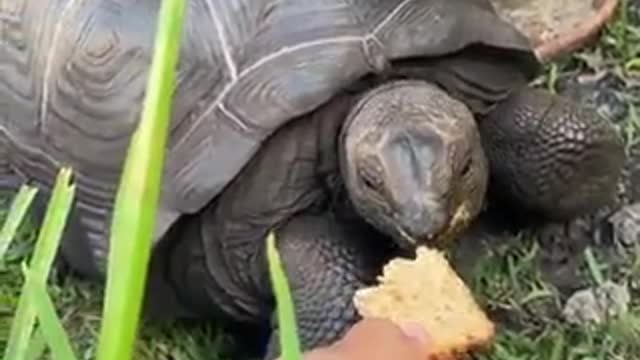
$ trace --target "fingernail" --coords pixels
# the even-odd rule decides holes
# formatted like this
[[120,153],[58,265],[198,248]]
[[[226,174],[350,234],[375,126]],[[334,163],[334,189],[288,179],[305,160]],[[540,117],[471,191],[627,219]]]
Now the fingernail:
[[405,335],[418,341],[425,345],[427,345],[430,339],[428,334],[424,328],[418,323],[410,322],[399,325],[401,329]]

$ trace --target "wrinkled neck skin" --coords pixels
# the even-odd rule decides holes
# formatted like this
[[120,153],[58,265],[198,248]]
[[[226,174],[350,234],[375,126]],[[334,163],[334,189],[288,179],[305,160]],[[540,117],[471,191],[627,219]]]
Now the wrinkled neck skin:
[[346,157],[343,139],[346,135],[350,118],[351,109],[363,95],[362,90],[352,92],[345,92],[335,97],[327,107],[327,116],[320,115],[316,118],[315,131],[318,147],[318,155],[317,174],[326,188],[328,207],[336,216],[349,221],[364,221],[363,217],[356,210],[348,195],[345,183],[345,174],[343,170],[346,165]]

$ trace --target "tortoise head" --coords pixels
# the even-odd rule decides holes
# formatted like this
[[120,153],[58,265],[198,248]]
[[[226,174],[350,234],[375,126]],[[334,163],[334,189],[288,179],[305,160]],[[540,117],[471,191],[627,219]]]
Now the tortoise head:
[[418,245],[435,243],[450,238],[466,228],[468,224],[481,210],[487,188],[488,176],[488,165],[481,143],[481,139],[473,116],[466,106],[451,97],[438,87],[422,81],[401,80],[382,85],[368,92],[351,110],[342,130],[340,148],[341,169],[347,191],[356,210],[365,219],[381,231],[391,236],[402,248],[411,249]]

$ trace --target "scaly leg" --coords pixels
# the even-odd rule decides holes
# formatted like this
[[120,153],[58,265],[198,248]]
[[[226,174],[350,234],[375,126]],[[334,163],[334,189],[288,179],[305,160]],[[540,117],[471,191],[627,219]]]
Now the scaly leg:
[[479,121],[483,142],[490,164],[490,199],[505,200],[516,209],[523,209],[540,216],[543,220],[566,221],[585,214],[605,205],[614,199],[616,186],[621,174],[625,159],[623,143],[612,124],[591,109],[583,107],[568,99],[540,89],[525,87],[511,95],[484,118]]
[[[393,251],[384,244],[388,242],[378,233],[366,225],[342,222],[329,213],[321,215],[303,215],[294,218],[277,231],[277,243],[292,292],[301,343],[304,351],[328,344],[340,338],[359,318],[352,302],[353,295],[359,288],[370,285],[381,271],[385,262],[393,255]],[[274,314],[274,328],[265,359],[275,359],[279,354],[279,333],[276,319]]]

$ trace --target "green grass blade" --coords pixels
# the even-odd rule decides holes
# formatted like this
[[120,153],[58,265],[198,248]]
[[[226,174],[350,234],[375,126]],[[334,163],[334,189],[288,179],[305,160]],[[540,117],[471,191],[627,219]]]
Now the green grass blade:
[[275,235],[271,231],[267,238],[267,252],[270,276],[276,299],[280,337],[281,353],[281,359],[286,360],[298,360],[302,359],[299,339],[293,302],[286,276],[282,267],[281,259],[275,245]]
[[46,284],[35,277],[32,271],[25,269],[24,273],[28,289],[34,305],[39,323],[39,331],[34,333],[35,336],[42,335],[50,349],[54,359],[67,360],[75,360],[77,359],[65,330],[58,316],[54,305],[46,289]]
[[175,70],[178,60],[185,7],[184,0],[163,0],[160,7],[154,51],[140,123],[131,140],[115,202],[115,206],[111,229],[110,248],[108,262],[106,290],[98,350],[98,360],[126,360],[131,358],[137,330],[147,272],[149,258],[165,155],[165,149],[172,102],[172,95],[175,78]]
[[605,281],[599,264],[595,257],[591,248],[587,247],[584,251],[585,259],[590,273],[593,279],[597,285],[602,285]]
[[[70,184],[71,173],[69,169],[63,168],[58,174],[54,188],[36,244],[30,266],[33,273],[33,279],[42,283],[46,283],[67,219],[75,192],[75,186]],[[28,289],[28,282],[25,281],[17,307],[4,357],[5,360],[23,360],[26,356],[29,342],[35,322],[36,312],[33,299]]]
[[37,192],[36,188],[23,185],[20,189],[13,201],[7,218],[0,232],[0,260],[3,259],[20,225],[23,221],[32,202]]
[[41,360],[42,356],[47,348],[46,340],[42,334],[42,332],[38,326],[34,330],[33,335],[31,339],[28,347],[29,349],[26,358],[28,360]]

